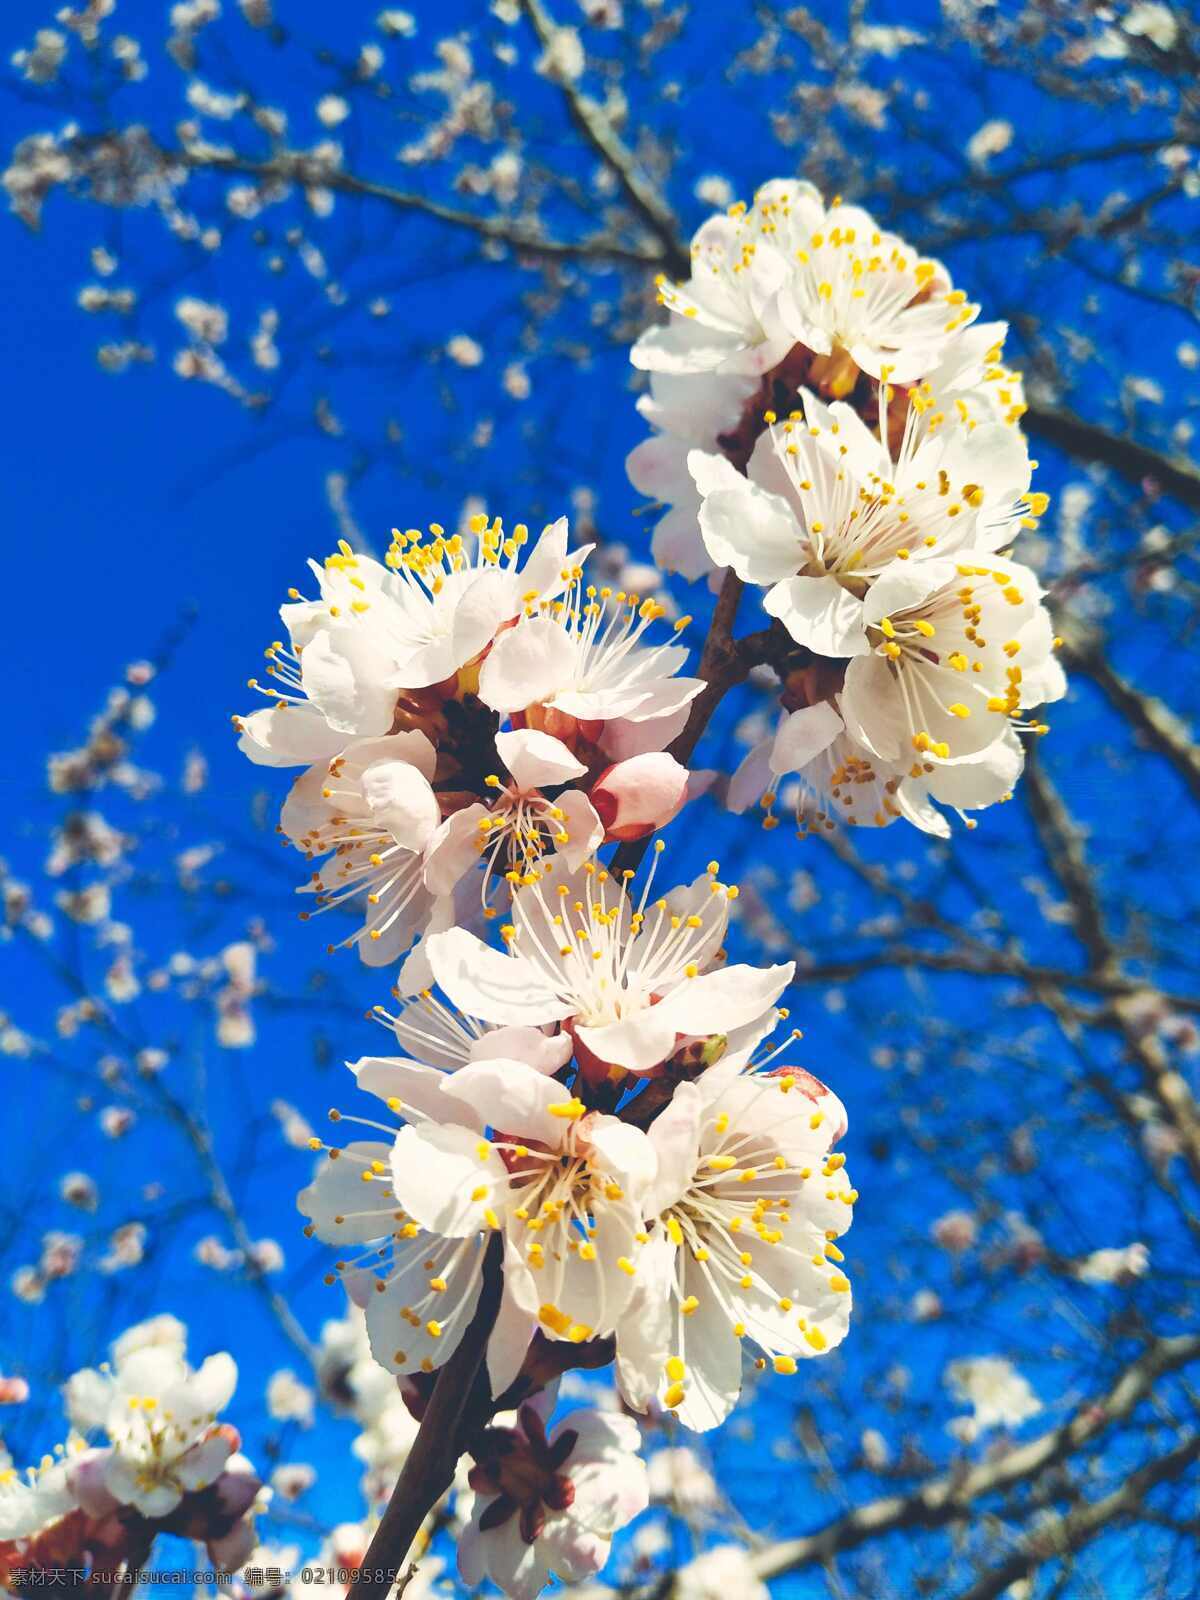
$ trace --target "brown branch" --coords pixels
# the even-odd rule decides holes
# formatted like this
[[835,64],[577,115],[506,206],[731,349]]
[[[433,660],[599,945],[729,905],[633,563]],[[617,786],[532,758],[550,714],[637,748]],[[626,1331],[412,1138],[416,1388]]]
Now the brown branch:
[[[678,220],[657,187],[645,177],[633,152],[625,145],[600,105],[563,76],[554,79],[562,94],[570,117],[586,140],[611,169],[626,197],[659,240],[663,251],[663,265],[678,276],[686,276],[690,271],[690,252],[682,242]],[[545,51],[551,47],[558,29],[553,19],[539,0],[521,0],[522,7]]]
[[[1091,969],[1105,975],[1119,970],[1119,958],[1104,923],[1090,868],[1086,860],[1081,833],[1046,772],[1034,746],[1030,751],[1024,775],[1024,787],[1034,824],[1049,864],[1068,896],[1075,911],[1075,929],[1088,955]],[[1181,1151],[1194,1180],[1200,1184],[1200,1109],[1185,1079],[1172,1067],[1167,1053],[1141,1015],[1137,994],[1114,998],[1106,1013],[1140,1072],[1145,1086],[1179,1139]]]
[[1180,1477],[1200,1456],[1200,1434],[1192,1434],[1173,1450],[1128,1475],[1120,1487],[1107,1496],[1050,1519],[1036,1527],[1006,1559],[961,1593],[958,1600],[995,1600],[1017,1582],[1046,1562],[1070,1555],[1106,1532],[1110,1527],[1140,1513],[1145,1494],[1159,1483]]
[[[1003,978],[1029,985],[1049,985],[1062,990],[1076,989],[1084,993],[1119,998],[1155,994],[1170,1009],[1191,1014],[1200,1013],[1200,996],[1179,996],[1119,973],[1081,972],[1029,962],[1016,952],[997,950],[988,955],[974,949],[928,950],[909,945],[888,944],[856,958],[797,967],[796,983],[836,984],[850,981],[885,966],[991,978]],[[1100,1015],[1089,1020],[1103,1021]]]
[[[378,200],[397,210],[423,215],[496,244],[502,244],[523,255],[550,260],[592,260],[618,263],[643,269],[666,265],[667,256],[649,249],[638,250],[602,233],[581,241],[566,241],[549,238],[532,227],[501,216],[484,216],[434,200],[426,196],[342,171],[301,152],[283,151],[265,161],[236,153],[200,152],[154,144],[153,148],[166,164],[185,167],[189,172],[246,177],[261,183],[293,183]],[[71,149],[83,155],[112,143],[112,134],[79,137],[71,141]]]
[[502,1283],[500,1240],[496,1233],[489,1242],[483,1265],[483,1285],[476,1311],[456,1351],[440,1370],[418,1432],[382,1518],[363,1559],[360,1575],[348,1589],[348,1600],[384,1600],[405,1572],[407,1558],[428,1514],[453,1483],[455,1470],[473,1429],[480,1425],[476,1389],[482,1374],[486,1348],[499,1308]]
[[1200,747],[1186,723],[1161,700],[1140,690],[1114,668],[1099,635],[1075,623],[1065,622],[1062,632],[1063,639],[1062,656],[1068,665],[1094,682],[1113,708],[1127,720],[1150,748],[1168,762],[1182,779],[1193,798],[1200,805]]
[[765,1580],[824,1562],[873,1540],[904,1529],[937,1527],[974,1516],[976,1501],[1033,1480],[1096,1439],[1115,1423],[1124,1420],[1164,1376],[1200,1359],[1200,1334],[1156,1340],[1122,1372],[1102,1398],[1081,1405],[1068,1421],[995,1459],[961,1472],[938,1475],[910,1494],[883,1497],[860,1506],[814,1533],[772,1545],[750,1557],[757,1575]]
[[1128,480],[1140,485],[1144,480],[1151,479],[1159,491],[1194,509],[1200,509],[1200,468],[1184,458],[1169,456],[1126,436],[1116,434],[1065,409],[1054,409],[1031,404],[1023,416],[1029,430],[1076,459],[1100,463],[1110,467]]

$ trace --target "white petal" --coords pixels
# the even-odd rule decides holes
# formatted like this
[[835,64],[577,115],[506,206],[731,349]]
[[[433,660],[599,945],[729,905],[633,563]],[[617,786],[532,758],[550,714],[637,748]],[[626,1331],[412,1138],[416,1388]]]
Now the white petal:
[[672,1053],[679,1030],[676,1021],[658,1006],[650,1006],[615,1023],[596,1026],[577,1025],[575,1030],[582,1043],[601,1061],[633,1071],[644,1071],[661,1063]]
[[733,1409],[742,1385],[741,1345],[721,1307],[708,1291],[693,1314],[687,1317],[676,1316],[676,1351],[686,1363],[685,1397],[675,1413],[683,1425],[696,1431],[706,1431],[720,1425]]
[[472,581],[455,603],[452,636],[454,671],[475,657],[491,642],[500,624],[516,615],[519,609],[519,597],[511,574],[507,571],[485,571]]
[[[523,592],[535,590],[544,595],[557,589],[561,581],[560,572],[567,563],[568,526],[566,517],[561,517],[545,527],[526,559],[520,574],[520,586]],[[577,552],[574,560],[582,559]]]
[[301,665],[301,680],[306,694],[332,727],[356,737],[389,732],[395,709],[395,690],[382,684],[386,675],[382,658],[373,650],[366,635],[358,628],[341,628],[335,636],[330,630],[318,630],[304,647]]
[[614,1177],[635,1197],[643,1195],[658,1169],[655,1148],[643,1130],[609,1115],[593,1115],[587,1120],[586,1137],[595,1154],[596,1163],[602,1171]]
[[693,449],[686,457],[686,468],[701,498],[725,491],[739,492],[744,489],[746,481],[724,454]]
[[585,773],[587,769],[560,740],[536,729],[521,729],[497,734],[495,742],[500,758],[521,790],[526,791],[565,784]]
[[847,591],[835,577],[794,576],[771,587],[763,598],[763,610],[781,621],[793,639],[818,654],[831,657],[843,657],[864,653],[869,647],[865,631],[863,603]]
[[634,1410],[645,1412],[658,1390],[666,1360],[671,1351],[672,1320],[670,1292],[675,1272],[675,1248],[661,1231],[639,1253],[635,1266],[634,1294],[617,1331],[616,1376],[622,1395]]
[[562,830],[567,836],[567,843],[557,845],[557,851],[572,872],[576,871],[603,841],[605,832],[604,826],[587,796],[577,789],[560,794],[555,804],[563,811]]
[[450,894],[455,886],[479,859],[481,835],[478,823],[490,816],[489,807],[477,802],[447,817],[434,832],[427,849],[423,871],[426,885],[434,895],[443,896]]
[[540,1029],[529,1026],[510,1025],[490,1029],[470,1045],[469,1054],[471,1062],[500,1058],[522,1062],[546,1076],[555,1073],[569,1061],[573,1052],[573,1041],[567,1032],[548,1035]]
[[518,712],[547,699],[558,689],[572,681],[575,667],[575,648],[566,630],[549,617],[539,616],[520,622],[499,637],[480,670],[479,696],[491,709],[504,713]]
[[774,737],[768,737],[751,748],[731,778],[726,799],[726,803],[730,811],[740,814],[757,801],[764,792],[771,787],[772,777],[771,755],[774,743]]
[[350,1065],[359,1087],[385,1101],[398,1100],[400,1104],[399,1115],[412,1122],[427,1120],[459,1122],[476,1129],[483,1125],[472,1117],[466,1108],[449,1105],[440,1092],[445,1075],[432,1066],[406,1059],[365,1057]]
[[427,778],[416,768],[402,761],[386,760],[372,763],[362,772],[361,785],[372,819],[391,834],[397,843],[410,850],[419,851],[430,841],[441,820],[437,799]]
[[561,1084],[522,1062],[510,1060],[491,1059],[473,1063],[442,1079],[442,1094],[470,1107],[482,1122],[500,1133],[516,1135],[555,1148],[561,1144],[570,1123],[566,1118],[554,1115],[550,1108],[570,1103],[571,1095]]
[[498,1397],[516,1380],[537,1328],[537,1316],[512,1293],[510,1278],[528,1271],[511,1241],[506,1240],[504,1272],[505,1282],[499,1311],[487,1347],[487,1370],[493,1396]]
[[391,1152],[392,1184],[398,1201],[420,1226],[441,1237],[467,1237],[487,1226],[485,1211],[502,1209],[508,1190],[507,1173],[498,1151],[476,1133],[462,1126],[427,1123],[420,1128],[402,1127]]
[[236,1389],[237,1367],[233,1357],[226,1352],[219,1352],[205,1359],[187,1382],[188,1397],[197,1412],[206,1415],[220,1413],[229,1403]]
[[239,749],[256,764],[279,767],[325,761],[339,753],[346,741],[346,735],[331,728],[320,711],[308,702],[281,704],[253,713],[240,720]]
[[793,712],[782,720],[777,730],[770,757],[770,770],[778,775],[800,771],[831,745],[844,730],[843,720],[826,701]]
[[572,1014],[572,1002],[560,999],[553,984],[526,961],[497,952],[464,929],[454,928],[427,937],[427,956],[436,981],[450,999],[466,1013],[488,1021],[512,1024],[538,1024],[564,1019]]
[[699,524],[707,551],[717,566],[732,567],[741,579],[758,584],[774,584],[792,575],[808,556],[808,541],[785,500],[742,478],[738,490],[721,490],[703,498],[699,513]]
[[380,1185],[362,1182],[362,1173],[372,1161],[388,1162],[392,1146],[378,1141],[357,1141],[347,1145],[337,1159],[322,1156],[312,1183],[297,1194],[297,1209],[309,1218],[317,1237],[329,1244],[358,1243],[381,1237],[388,1232],[393,1208]]
[[680,1199],[691,1183],[696,1168],[703,1100],[695,1084],[685,1082],[676,1086],[671,1100],[650,1125],[648,1135],[655,1151],[657,1164],[655,1181],[646,1201],[647,1215],[660,1215]]
[[882,619],[917,606],[937,590],[954,582],[957,574],[956,563],[947,560],[905,561],[897,559],[889,564],[872,585],[863,603],[863,618],[868,625],[878,625]]
[[654,1010],[666,1013],[679,1033],[692,1035],[722,1033],[755,1019],[773,1006],[792,979],[795,968],[793,961],[763,969],[743,964],[736,964],[686,980],[662,1000]]
[[853,659],[848,667],[840,704],[848,732],[871,752],[885,761],[895,761],[905,755],[909,736],[902,701],[889,664],[883,657],[873,654]]

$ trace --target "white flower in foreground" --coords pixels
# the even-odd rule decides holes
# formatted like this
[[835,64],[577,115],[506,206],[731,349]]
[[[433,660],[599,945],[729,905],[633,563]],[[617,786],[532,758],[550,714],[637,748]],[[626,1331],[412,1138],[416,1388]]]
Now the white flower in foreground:
[[485,886],[493,872],[528,871],[546,854],[560,853],[569,868],[578,867],[604,839],[605,828],[585,793],[571,788],[549,800],[543,790],[556,791],[587,774],[587,768],[562,741],[535,729],[527,728],[496,734],[495,747],[499,762],[509,775],[507,782],[497,773],[488,774],[484,782],[496,793],[492,803],[473,802],[447,817],[430,840],[424,877],[432,893],[444,896],[482,857],[485,867]]
[[643,333],[632,352],[633,365],[658,372],[766,372],[797,344],[826,359],[821,374],[835,379],[835,392],[848,393],[860,370],[876,378],[909,384],[935,366],[959,329],[968,325],[978,313],[939,263],[923,259],[897,236],[881,231],[868,212],[836,201],[827,207],[812,184],[777,179],[759,188],[752,207],[738,206],[704,223],[692,242],[692,275],[686,284],[660,283],[660,299],[673,315],[666,326]]
[[601,1079],[613,1068],[649,1075],[689,1038],[729,1032],[767,1017],[795,971],[793,963],[765,968],[717,965],[735,888],[718,882],[716,865],[690,886],[651,900],[654,872],[649,873],[637,900],[603,868],[588,862],[581,873],[562,878],[548,861],[539,875],[514,893],[510,924],[504,930],[507,954],[490,948],[464,929],[451,929],[428,938],[428,958],[439,985],[455,1004],[479,1017],[502,1024],[566,1023],[575,1040],[577,1059],[586,1078]]
[[840,706],[848,731],[876,755],[886,760],[906,758],[911,750],[945,762],[975,756],[1005,735],[1010,726],[1038,728],[1019,713],[1063,696],[1066,681],[1054,656],[1053,632],[1037,578],[1029,568],[984,550],[963,550],[954,558],[919,563],[895,561],[872,586],[862,607],[870,651],[849,661]]
[[587,551],[568,556],[565,518],[546,528],[523,563],[520,558],[529,534],[519,523],[510,534],[481,514],[472,518],[469,535],[449,535],[436,523],[427,537],[421,530],[395,531],[384,565],[354,552],[345,540],[323,566],[311,563],[321,598],[308,602],[295,591],[280,613],[289,633],[290,647],[278,641],[267,650],[269,685],[250,684],[275,701],[272,707],[235,720],[242,750],[256,763],[274,766],[308,764],[335,756],[350,738],[390,734],[400,700],[415,695],[417,711],[423,704],[419,691],[441,686],[450,692],[455,676],[483,653],[502,625],[518,616],[532,598],[556,595]]
[[718,567],[730,566],[745,581],[767,586],[763,609],[781,620],[794,639],[821,655],[840,658],[868,649],[862,602],[872,583],[897,559],[916,564],[972,547],[991,550],[1011,542],[1019,520],[1026,517],[1031,468],[1022,434],[997,422],[971,428],[930,425],[914,404],[896,457],[846,404],[822,405],[809,391],[802,391],[804,411],[771,426],[760,436],[744,477],[724,457],[694,452],[687,460],[702,501],[698,519],[709,554]]
[[884,760],[853,738],[845,728],[838,697],[783,714],[776,729],[749,752],[730,781],[727,804],[738,813],[759,799],[765,810],[763,826],[772,829],[779,820],[774,811],[778,781],[790,775],[799,780],[795,802],[796,824],[800,835],[837,825],[884,827],[901,817],[925,832],[946,838],[949,822],[933,802],[952,808],[971,829],[977,824],[967,813],[1009,798],[1024,766],[1020,742],[1011,728],[978,755],[953,762],[933,760],[930,751],[916,752],[911,759]]
[[548,1433],[537,1404],[524,1404],[511,1428],[490,1427],[483,1436],[469,1480],[475,1499],[457,1548],[460,1574],[473,1587],[489,1578],[514,1600],[534,1600],[553,1574],[566,1583],[576,1583],[598,1572],[604,1565],[614,1533],[640,1513],[648,1503],[646,1469],[638,1454],[640,1434],[632,1418],[584,1409],[569,1413]]
[[1042,1411],[1042,1405],[1028,1382],[1005,1357],[983,1356],[955,1361],[949,1364],[945,1373],[945,1381],[955,1399],[973,1407],[973,1415],[955,1419],[947,1426],[964,1442],[971,1442],[982,1432],[993,1427],[1012,1428]]
[[433,904],[424,877],[425,852],[441,824],[441,811],[431,783],[438,757],[426,735],[416,730],[352,742],[330,762],[312,767],[293,786],[281,814],[281,829],[290,842],[311,860],[329,854],[333,858],[301,888],[315,896],[318,910],[327,910],[363,894],[367,903],[365,921],[342,944],[357,944],[362,958],[372,965],[388,964],[404,951],[427,920]]
[[110,1369],[86,1369],[73,1375],[64,1388],[70,1422],[83,1433],[103,1428],[112,1446],[103,1471],[103,1485],[115,1499],[150,1517],[162,1517],[174,1509],[185,1493],[207,1487],[220,1476],[238,1440],[232,1428],[217,1427],[217,1417],[233,1395],[237,1377],[236,1365],[228,1354],[213,1355],[194,1372],[171,1344],[148,1344],[132,1349]]
[[687,285],[660,284],[660,299],[672,314],[666,326],[649,329],[633,347],[632,364],[650,372],[650,391],[637,404],[655,431],[627,459],[627,471],[637,490],[669,507],[654,534],[654,552],[660,566],[694,580],[714,566],[697,528],[698,500],[685,463],[689,449],[719,453],[743,471],[769,413],[791,411],[803,386],[829,399],[850,401],[870,427],[876,424],[878,383],[889,384],[879,436],[898,444],[909,403],[969,427],[978,421],[1016,422],[1026,407],[1020,377],[1001,364],[1005,324],[970,325],[977,311],[936,262],[923,261],[897,237],[882,232],[860,208],[825,204],[808,184],[777,180],[762,187],[750,209],[740,205],[704,224],[693,240],[693,272]]
[[[585,735],[613,755],[628,756],[647,749],[662,750],[681,729],[689,703],[703,690],[703,680],[677,676],[689,653],[686,646],[642,642],[648,627],[666,614],[661,604],[603,586],[582,585],[580,569],[575,568],[565,597],[528,605],[517,626],[501,634],[479,671],[479,696],[487,706],[503,714],[522,717],[526,724],[565,739]],[[688,619],[675,622],[675,632],[681,631]],[[613,741],[628,732],[619,749]]]
[[742,1387],[742,1340],[757,1346],[782,1375],[796,1372],[797,1360],[823,1353],[844,1339],[849,1324],[851,1290],[833,1239],[849,1228],[855,1194],[844,1171],[844,1157],[831,1150],[846,1128],[845,1111],[834,1094],[801,1068],[746,1073],[737,1053],[674,1091],[673,1098],[648,1129],[658,1170],[644,1204],[655,1230],[638,1263],[638,1293],[630,1314],[618,1327],[617,1374],[623,1394],[632,1407],[643,1411],[653,1398],[694,1430],[716,1427],[728,1416]]
[[[578,1341],[612,1332],[633,1291],[632,1270],[641,1224],[636,1192],[649,1178],[653,1158],[644,1133],[611,1117],[590,1112],[552,1077],[553,1055],[540,1051],[530,1030],[506,1029],[505,1038],[528,1044],[540,1063],[485,1057],[449,1073],[414,1061],[374,1059],[358,1064],[358,1082],[408,1119],[393,1143],[359,1142],[331,1154],[298,1202],[316,1234],[327,1242],[367,1245],[361,1256],[337,1263],[364,1308],[375,1359],[394,1372],[432,1371],[452,1355],[472,1315],[480,1292],[486,1244],[494,1231],[502,1232],[505,1252],[504,1295],[487,1356],[494,1393],[511,1384],[539,1322],[549,1337]],[[369,1276],[390,1248],[384,1277]]]

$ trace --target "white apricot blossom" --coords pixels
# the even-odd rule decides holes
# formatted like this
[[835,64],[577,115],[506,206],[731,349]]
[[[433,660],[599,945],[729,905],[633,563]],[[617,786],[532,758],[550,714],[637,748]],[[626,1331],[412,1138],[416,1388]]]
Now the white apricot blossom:
[[634,1420],[608,1411],[575,1410],[548,1431],[545,1419],[553,1400],[543,1394],[520,1408],[510,1426],[494,1425],[483,1434],[468,1481],[473,1492],[468,1519],[458,1541],[459,1573],[472,1588],[489,1578],[514,1600],[534,1600],[553,1575],[571,1585],[597,1573],[606,1562],[613,1534],[648,1506],[647,1470],[639,1455],[640,1433]]
[[391,962],[408,947],[434,907],[425,883],[425,852],[441,826],[441,811],[432,784],[437,756],[425,734],[414,730],[354,741],[330,761],[312,766],[293,786],[281,813],[281,829],[290,842],[310,859],[332,857],[301,889],[313,895],[321,912],[362,896],[366,904],[365,922],[342,942],[357,945],[363,959],[374,966]]
[[[584,732],[613,756],[629,756],[648,749],[663,750],[684,724],[689,703],[704,689],[703,680],[678,675],[689,654],[686,645],[645,643],[643,635],[666,614],[662,604],[604,586],[584,585],[582,570],[575,567],[565,597],[529,604],[517,625],[501,634],[479,671],[479,696],[488,707],[568,740]],[[678,634],[689,619],[681,618],[673,626]]]
[[344,540],[324,564],[310,563],[320,598],[306,601],[295,589],[280,613],[291,643],[274,642],[267,651],[269,684],[250,683],[274,702],[269,708],[235,720],[242,751],[259,764],[277,766],[308,764],[335,756],[350,739],[390,734],[401,695],[444,686],[485,651],[502,625],[518,616],[531,597],[555,595],[588,552],[581,550],[568,558],[565,518],[547,527],[522,562],[529,531],[520,523],[507,535],[499,521],[473,516],[468,535],[448,535],[440,525],[394,533],[383,564],[355,552]]
[[657,1159],[656,1176],[644,1201],[651,1237],[638,1262],[638,1296],[617,1334],[617,1373],[624,1398],[639,1411],[655,1399],[691,1429],[706,1430],[723,1422],[742,1388],[742,1340],[757,1346],[780,1374],[795,1373],[799,1359],[823,1353],[842,1341],[849,1327],[850,1285],[839,1265],[843,1257],[832,1241],[849,1227],[855,1194],[834,1145],[846,1129],[845,1111],[834,1094],[803,1069],[782,1067],[750,1072],[737,1051],[690,1082],[681,1083],[647,1131]]
[[1012,1428],[1042,1411],[1042,1404],[1026,1378],[1006,1358],[998,1356],[980,1356],[953,1361],[946,1368],[945,1381],[955,1400],[973,1407],[971,1415],[956,1418],[947,1426],[965,1443],[971,1442],[983,1432],[994,1427]]
[[634,487],[667,509],[653,536],[655,558],[664,569],[694,579],[713,571],[713,559],[697,529],[698,500],[686,463],[689,450],[720,454],[743,470],[764,422],[775,411],[790,412],[803,386],[830,400],[851,400],[872,424],[878,384],[897,408],[880,420],[880,438],[901,432],[909,397],[929,413],[965,424],[989,419],[1014,425],[1026,407],[1020,377],[1001,363],[1006,324],[973,324],[978,311],[938,262],[924,260],[899,237],[881,230],[867,212],[836,200],[827,206],[811,184],[780,179],[763,185],[750,207],[740,203],[703,223],[692,241],[692,273],[684,285],[659,279],[659,298],[670,314],[666,324],[646,330],[633,347],[632,363],[650,374],[650,390],[637,404],[654,431],[626,460]]
[[1022,745],[1011,728],[976,756],[951,762],[938,760],[927,751],[888,761],[861,744],[845,729],[838,696],[782,714],[774,731],[751,749],[730,781],[727,802],[733,812],[742,812],[757,800],[764,809],[763,827],[774,828],[780,820],[775,810],[782,779],[795,781],[794,809],[799,834],[830,829],[836,825],[882,827],[902,818],[927,833],[946,838],[950,830],[942,805],[957,813],[969,829],[977,825],[969,813],[1009,798],[1018,780],[1024,761]]
[[659,281],[660,300],[673,315],[666,326],[645,332],[633,347],[632,362],[645,370],[674,373],[762,373],[772,368],[798,343],[827,360],[828,368],[848,392],[858,372],[906,384],[926,375],[942,358],[959,329],[968,326],[979,313],[938,262],[924,259],[898,236],[881,230],[866,210],[834,200],[828,207],[811,183],[775,179],[759,188],[750,207],[740,204],[702,224],[692,242],[692,273],[686,285]]
[[849,662],[841,702],[842,715],[852,735],[881,759],[898,759],[912,750],[946,761],[975,756],[1005,735],[1010,726],[1039,728],[1019,714],[1063,695],[1066,683],[1055,657],[1053,631],[1037,577],[1028,567],[984,550],[966,549],[955,556],[918,563],[895,561],[872,586],[862,607],[869,649]]
[[764,609],[782,622],[794,639],[822,656],[841,657],[862,653],[868,648],[862,601],[872,582],[896,559],[917,564],[971,547],[992,550],[1011,542],[1029,500],[1031,469],[1022,434],[997,422],[971,428],[930,425],[915,405],[909,409],[905,431],[895,458],[850,407],[840,402],[826,408],[810,391],[802,391],[803,411],[761,433],[744,477],[723,457],[694,452],[687,460],[702,500],[698,519],[708,552],[718,567],[731,567],[743,580],[765,586]]
[[[501,1232],[505,1265],[501,1309],[488,1346],[488,1366],[494,1392],[501,1393],[516,1375],[535,1328],[573,1342],[611,1332],[632,1292],[631,1258],[637,1254],[640,1214],[633,1196],[649,1176],[653,1158],[644,1134],[612,1117],[592,1113],[551,1075],[562,1055],[535,1029],[506,1028],[496,1032],[503,1045],[523,1050],[535,1062],[482,1054],[451,1071],[413,1060],[369,1058],[356,1066],[358,1083],[407,1120],[392,1142],[360,1141],[329,1153],[298,1202],[316,1235],[329,1243],[365,1246],[361,1253],[338,1261],[338,1270],[365,1310],[372,1351],[379,1363],[399,1374],[434,1370],[452,1355],[470,1321],[482,1287],[486,1248],[493,1232]],[[370,1273],[384,1257],[389,1261],[382,1277]]]
[[150,1342],[128,1349],[108,1368],[88,1368],[71,1376],[64,1390],[69,1421],[82,1435],[102,1429],[112,1447],[103,1463],[102,1486],[116,1500],[150,1517],[162,1517],[174,1509],[186,1493],[207,1487],[220,1477],[238,1443],[234,1430],[216,1425],[218,1417],[233,1395],[238,1368],[227,1352],[210,1356],[194,1371],[173,1343]]
[[651,899],[654,872],[648,873],[638,899],[593,861],[576,874],[561,878],[549,863],[514,893],[510,922],[504,930],[507,952],[494,950],[463,928],[450,929],[428,938],[428,958],[440,988],[461,1008],[496,1023],[538,1025],[559,1021],[570,1029],[583,1075],[599,1080],[615,1069],[650,1075],[687,1039],[731,1031],[768,1016],[795,971],[793,962],[761,969],[745,965],[721,965],[721,946],[736,889],[717,880],[717,866],[685,888]]

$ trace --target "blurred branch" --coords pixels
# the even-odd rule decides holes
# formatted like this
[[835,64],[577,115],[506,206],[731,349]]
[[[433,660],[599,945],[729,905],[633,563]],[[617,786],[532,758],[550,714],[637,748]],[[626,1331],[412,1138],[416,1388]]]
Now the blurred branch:
[[1063,656],[1069,667],[1093,680],[1110,704],[1134,727],[1149,748],[1169,762],[1184,782],[1193,798],[1200,804],[1200,745],[1194,740],[1188,727],[1163,701],[1138,689],[1115,669],[1100,634],[1064,617],[1062,621]]
[[1193,1433],[1173,1450],[1128,1475],[1119,1489],[1095,1502],[1083,1504],[1068,1513],[1042,1520],[1007,1559],[961,1593],[958,1600],[993,1600],[1047,1561],[1060,1559],[1082,1548],[1113,1525],[1143,1512],[1145,1494],[1159,1483],[1180,1477],[1200,1456],[1200,1434]]
[[[1105,974],[1120,967],[1117,951],[1106,928],[1092,874],[1085,857],[1083,835],[1043,767],[1036,745],[1027,758],[1024,783],[1031,814],[1048,861],[1075,909],[1075,927],[1093,970]],[[1137,995],[1115,998],[1107,1011],[1128,1052],[1140,1068],[1144,1083],[1180,1140],[1181,1149],[1193,1179],[1200,1184],[1200,1110],[1184,1078],[1172,1068],[1167,1054],[1140,1014]]]
[[1163,493],[1194,509],[1200,509],[1200,467],[1183,458],[1169,456],[1126,436],[1115,434],[1101,426],[1087,421],[1068,410],[1030,404],[1022,419],[1030,431],[1076,459],[1099,463],[1110,467],[1131,482],[1141,485],[1148,479]]
[[243,175],[265,181],[302,182],[341,193],[377,199],[396,209],[421,214],[460,229],[471,231],[487,241],[504,244],[523,254],[553,260],[589,260],[612,261],[645,268],[661,265],[663,258],[653,252],[636,250],[602,234],[584,241],[559,241],[505,218],[479,216],[409,191],[405,191],[291,156],[282,156],[270,162],[255,162],[242,156],[171,154],[172,159],[180,159],[192,170]]
[[1080,1405],[1068,1421],[997,1458],[966,1470],[936,1476],[909,1495],[886,1497],[868,1502],[810,1535],[778,1543],[750,1557],[756,1574],[764,1580],[828,1561],[867,1542],[904,1529],[939,1526],[976,1515],[976,1501],[1032,1481],[1095,1440],[1115,1423],[1124,1420],[1165,1375],[1200,1359],[1200,1334],[1155,1340],[1120,1375],[1101,1399]]
[[[986,955],[974,950],[927,950],[907,944],[888,944],[854,959],[797,967],[795,982],[833,984],[851,981],[881,967],[909,968],[977,977],[1000,977],[1032,985],[1050,985],[1063,990],[1075,989],[1107,996],[1144,995],[1151,986],[1135,978],[1093,971],[1081,972],[1029,962],[1018,953],[998,949]],[[1182,996],[1152,988],[1172,1009],[1193,1014],[1200,1013],[1200,996]]]
[[[657,186],[645,177],[634,153],[625,145],[599,103],[586,95],[564,74],[556,74],[555,80],[563,96],[570,117],[586,141],[601,157],[613,172],[627,198],[662,244],[664,266],[677,275],[686,276],[690,269],[690,252],[681,241],[679,224],[671,208]],[[558,28],[540,0],[521,0],[521,4],[545,52],[552,49]]]

